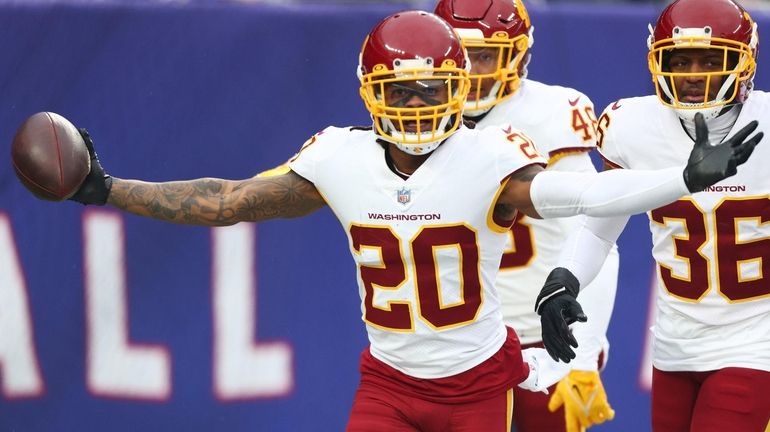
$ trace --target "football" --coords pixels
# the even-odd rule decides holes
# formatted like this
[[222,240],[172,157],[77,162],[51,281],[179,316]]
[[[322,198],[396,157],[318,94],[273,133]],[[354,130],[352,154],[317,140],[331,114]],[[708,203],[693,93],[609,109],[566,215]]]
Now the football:
[[52,112],[39,112],[26,119],[17,130],[12,143],[12,162],[14,170],[21,183],[38,198],[53,201],[62,201],[72,196],[79,188],[90,170],[90,157],[86,146],[76,127],[64,117]]

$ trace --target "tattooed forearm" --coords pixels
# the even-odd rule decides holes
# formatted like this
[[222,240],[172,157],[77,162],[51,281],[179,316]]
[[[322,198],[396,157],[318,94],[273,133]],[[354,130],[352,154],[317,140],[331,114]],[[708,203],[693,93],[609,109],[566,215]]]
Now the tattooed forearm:
[[292,172],[283,175],[235,181],[208,178],[186,181],[159,183],[150,183],[132,180],[114,179],[109,199],[109,204],[135,214],[177,223],[188,224],[222,226],[244,221],[257,221],[275,218],[286,218],[303,216],[325,205],[324,201],[313,184]]
[[234,196],[238,197],[239,205],[235,208],[236,216],[242,220],[255,221],[276,218],[288,218],[304,216],[326,205],[325,201],[313,184],[290,170],[286,175],[254,178],[240,182],[233,192]]

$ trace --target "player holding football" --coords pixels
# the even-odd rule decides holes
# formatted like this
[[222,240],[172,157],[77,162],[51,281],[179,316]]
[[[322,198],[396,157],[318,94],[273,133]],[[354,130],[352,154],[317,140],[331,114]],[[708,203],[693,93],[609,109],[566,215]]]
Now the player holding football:
[[[526,78],[534,29],[524,4],[518,0],[439,0],[434,12],[446,20],[458,33],[469,54],[471,65],[471,89],[463,115],[481,127],[499,124],[510,124],[520,129],[532,139],[539,153],[549,158],[546,170],[596,172],[588,153],[595,148],[595,117],[593,104],[587,96],[573,89],[545,84]],[[549,387],[549,395],[517,388],[514,392],[513,421],[518,432],[562,431],[576,432],[613,417],[598,371],[604,362],[609,344],[605,336],[615,297],[619,260],[617,248],[613,248],[599,275],[580,299],[591,320],[573,330],[580,345],[571,373],[565,366],[563,385]],[[516,331],[524,348],[542,347],[540,319],[532,308],[539,290],[551,269],[555,267],[565,238],[581,224],[578,217],[545,221],[521,216],[517,217],[509,233],[498,276],[495,283],[500,293],[504,322]]]
[[[652,425],[655,432],[765,431],[770,417],[770,306],[770,183],[764,163],[770,159],[770,149],[760,149],[760,154],[736,176],[648,213],[653,240],[653,255],[657,264],[656,319],[653,331]],[[599,149],[610,168],[657,169],[679,165],[706,132],[695,116],[707,119],[709,142],[715,145],[724,141],[753,119],[770,119],[770,94],[752,89],[758,41],[757,25],[745,10],[733,0],[678,0],[663,10],[650,34],[648,61],[658,95],[618,100],[607,108],[598,121]],[[555,311],[563,310],[569,322],[580,311],[572,296],[577,294],[578,282],[589,283],[603,259],[601,252],[609,250],[628,218],[586,219],[585,226],[567,243],[565,255],[543,288],[542,297],[550,296],[541,305],[543,324],[556,328],[545,341],[550,352],[567,362],[572,355],[562,316]],[[550,302],[561,306],[547,307]]]
[[103,172],[89,136],[83,133],[92,153],[92,170],[73,200],[88,204],[108,204],[132,213],[171,222],[214,226],[306,215],[327,205],[333,209],[348,237],[351,254],[358,270],[359,292],[370,345],[361,356],[361,378],[348,424],[347,431],[509,431],[513,387],[520,384],[539,389],[543,363],[524,363],[516,333],[504,325],[494,284],[507,234],[518,210],[532,217],[560,217],[583,213],[606,217],[652,209],[734,174],[760,140],[761,133],[747,139],[757,124],[753,122],[740,136],[719,147],[694,149],[690,161],[665,170],[598,173],[543,172],[545,162],[525,135],[510,128],[471,129],[462,125],[462,111],[469,87],[466,52],[448,23],[428,12],[410,11],[389,16],[376,26],[367,37],[360,55],[361,94],[373,120],[373,128],[328,128],[309,139],[283,170],[239,181],[210,178],[158,183],[113,178]]

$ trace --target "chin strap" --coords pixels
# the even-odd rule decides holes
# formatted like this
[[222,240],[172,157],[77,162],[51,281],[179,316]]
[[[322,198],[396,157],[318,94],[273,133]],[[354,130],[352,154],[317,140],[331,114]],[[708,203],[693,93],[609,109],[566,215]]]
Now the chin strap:
[[[712,143],[718,143],[723,141],[725,137],[729,134],[736,122],[742,109],[742,104],[737,104],[724,107],[719,111],[717,116],[709,120],[708,116],[704,115],[709,131],[709,141]],[[679,109],[676,114],[680,117],[680,121],[690,137],[695,138],[696,134],[696,127],[694,119],[694,112],[692,116],[686,117],[679,115]]]

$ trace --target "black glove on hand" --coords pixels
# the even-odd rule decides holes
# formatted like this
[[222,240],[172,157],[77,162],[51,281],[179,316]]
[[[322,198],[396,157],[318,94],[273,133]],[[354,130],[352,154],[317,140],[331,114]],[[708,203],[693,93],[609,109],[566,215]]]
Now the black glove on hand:
[[745,139],[759,126],[756,120],[749,123],[732,137],[719,145],[713,146],[709,144],[709,131],[704,116],[699,112],[695,116],[696,135],[694,147],[689,157],[687,166],[684,171],[684,180],[690,192],[699,192],[712,185],[724,179],[733,175],[737,172],[737,166],[746,162],[756,146],[761,140],[764,132],[759,132],[750,139]]
[[102,205],[106,204],[112,184],[112,178],[106,174],[100,163],[94,148],[93,142],[89,134],[86,129],[80,128],[79,132],[85,143],[89,153],[91,165],[89,173],[84,180],[77,192],[69,199],[85,205],[91,204],[96,205]]
[[541,291],[536,300],[535,310],[541,317],[542,339],[546,350],[555,361],[561,361],[568,363],[576,356],[571,347],[577,348],[578,344],[568,326],[577,321],[586,322],[587,318],[580,305],[576,300],[579,290],[579,281],[567,268],[554,268],[547,278]]

